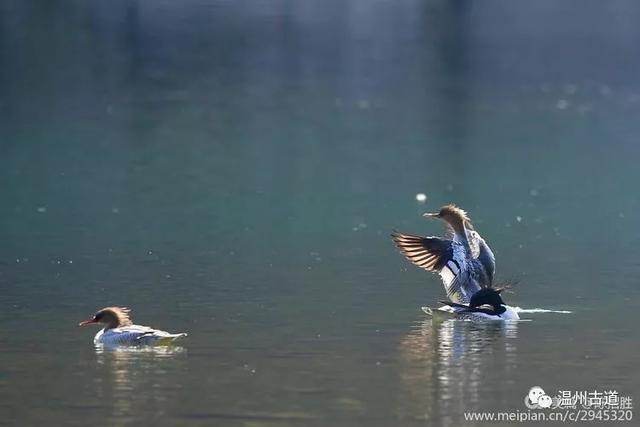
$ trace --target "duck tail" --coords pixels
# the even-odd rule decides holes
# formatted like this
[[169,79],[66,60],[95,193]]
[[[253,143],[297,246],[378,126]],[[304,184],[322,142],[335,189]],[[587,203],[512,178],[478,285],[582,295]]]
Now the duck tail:
[[164,346],[169,345],[175,341],[176,340],[185,337],[189,336],[188,335],[187,333],[178,333],[176,334],[171,334],[166,336],[160,337],[154,342],[154,345],[159,346]]

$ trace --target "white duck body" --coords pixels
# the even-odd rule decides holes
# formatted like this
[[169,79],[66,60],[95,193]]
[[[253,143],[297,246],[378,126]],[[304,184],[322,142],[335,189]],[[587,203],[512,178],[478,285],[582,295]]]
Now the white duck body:
[[106,328],[101,330],[94,336],[94,345],[121,346],[168,345],[177,339],[188,335],[185,333],[172,334],[168,332],[151,328],[146,326],[138,325],[131,325],[115,328]]
[[513,307],[506,305],[502,305],[505,309],[505,311],[499,315],[496,315],[479,312],[467,312],[460,308],[456,308],[445,305],[437,308],[422,307],[423,312],[435,318],[454,318],[463,320],[484,321],[504,321],[519,320],[520,318],[517,311]]
[[160,346],[169,345],[176,339],[187,336],[187,333],[177,333],[175,334],[145,326],[133,324],[129,316],[130,310],[125,307],[106,307],[100,310],[91,318],[80,322],[79,326],[98,324],[104,325],[104,328],[96,334],[93,341],[95,345],[118,346]]

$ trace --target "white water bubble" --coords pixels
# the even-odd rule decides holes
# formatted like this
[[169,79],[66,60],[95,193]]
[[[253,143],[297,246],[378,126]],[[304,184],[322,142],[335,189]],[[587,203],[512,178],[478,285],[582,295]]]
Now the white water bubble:
[[359,223],[353,227],[352,226],[352,231],[356,231],[356,232],[367,228],[368,226],[366,223],[362,222]]
[[416,201],[417,201],[420,203],[425,203],[427,199],[427,198],[426,194],[422,193],[417,193],[415,196]]

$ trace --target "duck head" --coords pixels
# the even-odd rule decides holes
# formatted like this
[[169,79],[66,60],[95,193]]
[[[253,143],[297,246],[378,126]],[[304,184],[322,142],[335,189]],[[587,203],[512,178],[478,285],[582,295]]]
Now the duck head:
[[100,324],[104,325],[105,329],[108,329],[131,325],[132,323],[129,316],[130,309],[123,307],[107,307],[100,310],[91,318],[83,321],[79,323],[79,326],[83,326],[91,324]]
[[492,307],[496,313],[501,313],[505,311],[505,303],[502,299],[500,293],[505,289],[499,288],[498,289],[492,288],[484,288],[474,293],[470,300],[469,307],[472,308],[477,308],[484,305],[488,305]]
[[437,212],[433,213],[426,213],[422,215],[431,218],[437,218],[442,220],[449,224],[456,232],[462,232],[466,225],[466,228],[472,228],[470,220],[466,212],[452,204],[444,206]]

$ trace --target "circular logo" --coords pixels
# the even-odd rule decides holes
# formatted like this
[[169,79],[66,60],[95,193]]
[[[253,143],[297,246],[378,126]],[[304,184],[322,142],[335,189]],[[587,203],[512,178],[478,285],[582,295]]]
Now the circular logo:
[[552,404],[552,398],[545,394],[538,398],[538,406],[541,408],[550,408]]
[[525,406],[530,409],[550,408],[552,402],[552,398],[546,394],[542,388],[538,386],[533,386],[529,391],[524,400]]

